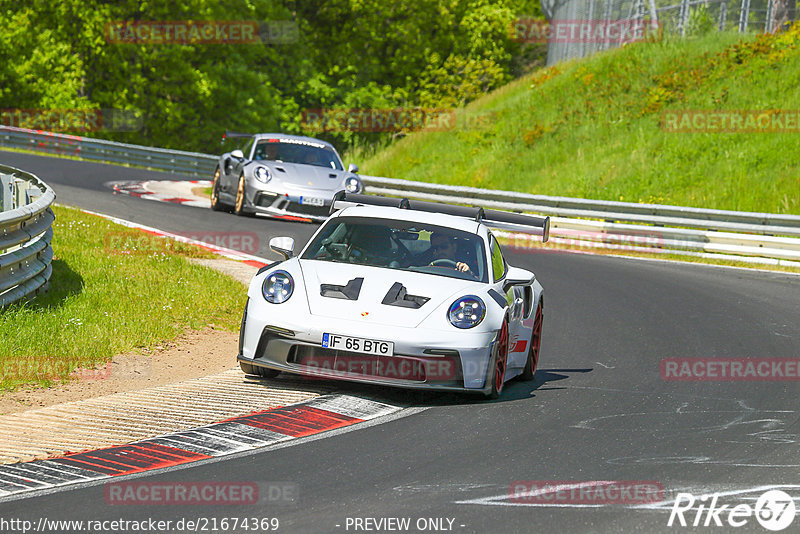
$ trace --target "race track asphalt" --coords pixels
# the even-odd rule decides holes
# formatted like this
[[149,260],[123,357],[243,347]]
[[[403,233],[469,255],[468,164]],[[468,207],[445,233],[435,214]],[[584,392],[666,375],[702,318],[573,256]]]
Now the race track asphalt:
[[[500,400],[490,402],[456,395],[420,394],[341,383],[341,391],[408,406],[407,416],[314,440],[298,440],[289,446],[156,473],[137,480],[146,482],[223,481],[289,482],[299,487],[299,499],[291,504],[224,506],[123,506],[106,504],[103,485],[75,488],[0,504],[0,518],[97,520],[278,517],[282,533],[378,531],[354,528],[356,518],[410,518],[411,532],[419,532],[416,521],[428,518],[450,518],[453,532],[620,532],[731,531],[732,527],[667,527],[671,503],[643,508],[627,503],[593,501],[594,508],[562,496],[514,503],[507,496],[514,481],[646,481],[662,487],[667,501],[681,491],[696,495],[720,492],[719,504],[754,504],[766,487],[784,485],[800,509],[800,381],[667,381],[659,373],[662,358],[800,358],[800,276],[557,252],[509,253],[509,263],[533,270],[545,288],[546,302],[542,351],[535,383],[510,382]],[[112,194],[102,183],[112,180],[181,179],[169,174],[0,151],[0,162],[32,171],[54,187],[58,201],[175,232],[203,229],[218,231],[248,230],[264,237],[259,253],[268,258],[267,237],[289,234],[304,243],[316,226],[252,218]],[[736,532],[765,532],[753,517]],[[785,532],[800,531],[800,517]]]

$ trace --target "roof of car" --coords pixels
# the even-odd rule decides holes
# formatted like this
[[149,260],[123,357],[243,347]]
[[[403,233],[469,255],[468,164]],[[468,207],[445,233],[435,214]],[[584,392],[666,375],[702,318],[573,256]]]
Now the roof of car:
[[456,229],[477,234],[481,224],[474,220],[464,217],[439,213],[435,213],[381,206],[364,206],[360,205],[347,207],[335,213],[332,218],[339,216],[346,216],[391,219],[429,224]]
[[306,136],[302,136],[278,133],[261,133],[253,135],[256,140],[273,138],[274,139],[296,141],[320,144],[330,148],[334,148],[332,144],[323,140],[318,139]]

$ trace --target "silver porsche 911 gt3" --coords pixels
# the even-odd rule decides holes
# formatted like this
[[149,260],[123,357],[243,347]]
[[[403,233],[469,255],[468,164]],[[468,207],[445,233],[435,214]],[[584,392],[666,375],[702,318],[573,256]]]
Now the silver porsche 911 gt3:
[[494,399],[512,377],[533,380],[539,357],[543,315],[543,288],[532,272],[508,265],[499,244],[489,228],[507,228],[548,237],[550,219],[483,209],[355,194],[338,194],[333,205],[334,212],[296,257],[293,238],[272,238],[270,247],[287,258],[260,270],[250,284],[240,337],[238,362],[245,373],[271,377],[286,371],[310,378],[341,379],[410,388],[480,392]]
[[[340,156],[331,144],[314,138],[282,134],[263,133],[250,136],[244,147],[221,155],[214,174],[211,198],[211,206],[214,211],[232,209],[237,215],[256,214],[293,220],[324,220],[328,216],[333,195],[340,191],[359,193],[364,189],[361,180],[357,175],[358,167],[352,163],[346,172]],[[245,137],[242,133],[226,136]]]

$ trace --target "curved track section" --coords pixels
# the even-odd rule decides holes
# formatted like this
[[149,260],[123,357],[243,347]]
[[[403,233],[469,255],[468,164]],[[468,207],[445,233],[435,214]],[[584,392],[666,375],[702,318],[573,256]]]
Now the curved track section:
[[[799,358],[800,343],[800,280],[797,276],[586,255],[552,253],[511,255],[510,262],[534,270],[546,289],[546,304],[541,356],[534,383],[512,382],[498,401],[394,391],[348,384],[336,385],[342,394],[368,395],[379,401],[410,404],[422,409],[409,416],[349,431],[327,433],[325,439],[300,439],[285,447],[237,455],[194,466],[160,471],[138,481],[162,484],[203,481],[291,482],[299,490],[299,498],[287,506],[265,503],[234,506],[119,506],[108,503],[101,485],[0,504],[0,518],[92,520],[159,519],[246,517],[279,518],[281,532],[329,532],[388,531],[389,521],[410,521],[403,531],[512,532],[649,532],[702,531],[704,527],[667,526],[676,497],[683,492],[699,500],[683,515],[690,526],[695,519],[702,494],[718,493],[717,507],[746,504],[752,508],[768,488],[781,488],[800,507],[800,384],[797,380],[679,381],[662,379],[662,360],[673,358]],[[233,215],[112,195],[98,184],[111,180],[166,179],[158,173],[0,152],[0,160],[33,171],[51,182],[60,201],[177,232],[200,226],[209,230],[248,229],[266,237],[283,234],[305,241],[315,226],[237,217]],[[659,500],[647,502],[594,497],[580,501],[568,487],[598,488],[610,481],[644,483],[660,488]],[[560,480],[565,493],[514,499],[513,487]],[[752,515],[741,532],[764,531]],[[799,517],[786,532],[800,529]],[[719,519],[729,528],[725,511]]]

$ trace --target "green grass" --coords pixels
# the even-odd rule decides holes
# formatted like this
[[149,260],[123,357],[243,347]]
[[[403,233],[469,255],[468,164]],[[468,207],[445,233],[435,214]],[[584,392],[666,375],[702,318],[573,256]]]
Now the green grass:
[[[139,348],[153,347],[164,341],[173,339],[186,329],[199,329],[210,323],[230,331],[237,328],[246,298],[245,290],[240,283],[217,271],[190,263],[188,257],[213,257],[203,249],[155,237],[70,208],[55,207],[53,271],[48,292],[24,304],[16,304],[0,310],[0,390],[12,390],[27,383],[45,386],[67,379],[76,368],[90,368],[109,361],[114,355]],[[232,358],[237,347],[230,347]]]
[[416,132],[377,152],[356,151],[349,155],[367,157],[362,166],[364,174],[549,195],[670,204],[736,210],[800,214],[800,133],[671,133],[660,128],[661,114],[667,110],[800,110],[800,25],[782,34],[741,37],[737,34],[714,33],[696,39],[643,42],[535,72],[481,98],[463,110],[463,114],[490,119],[485,127]]

